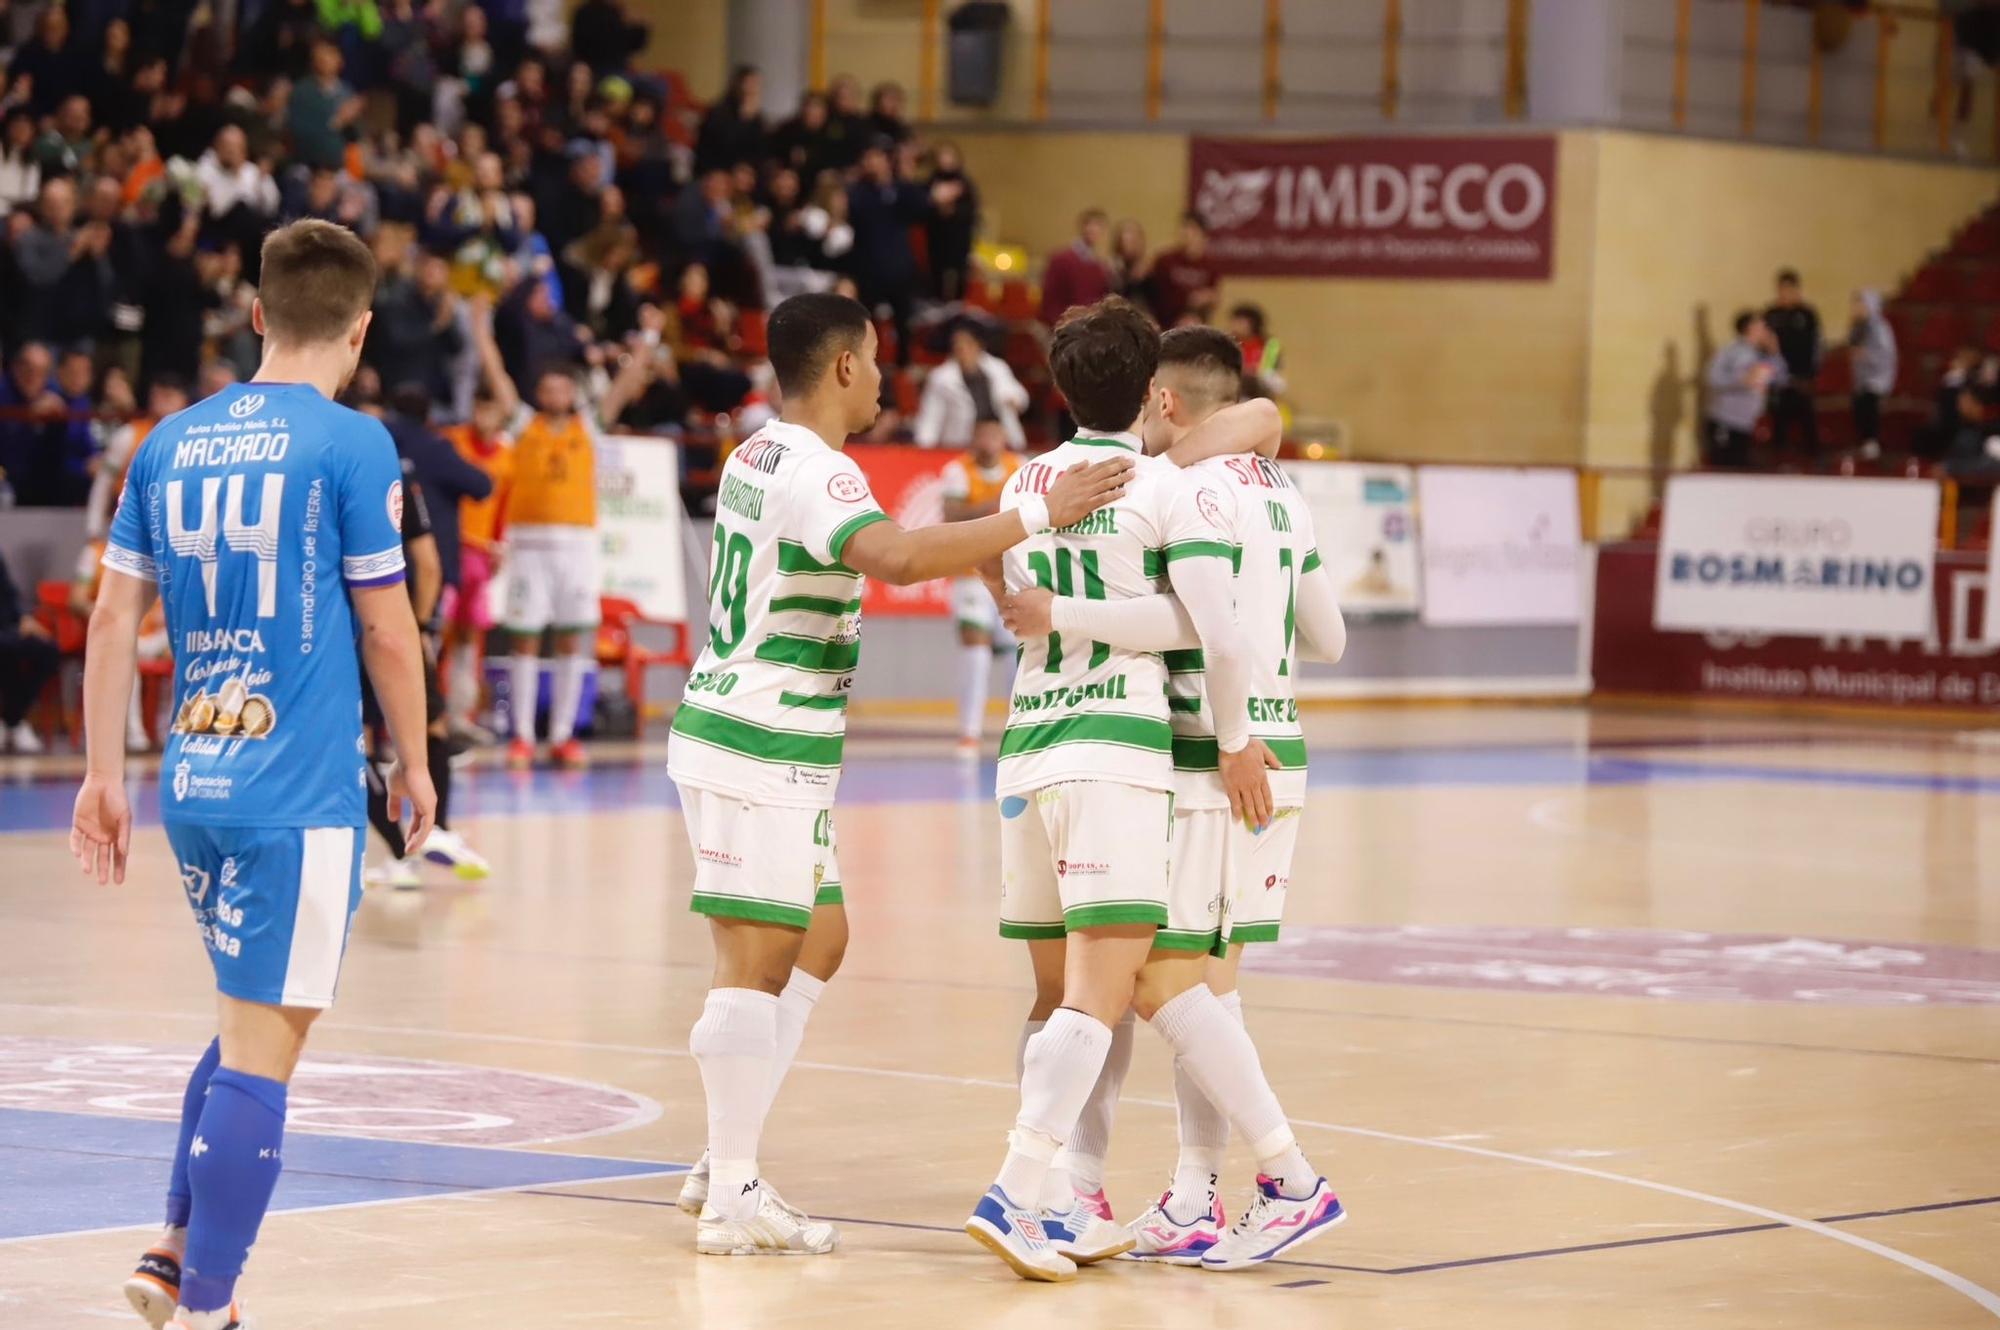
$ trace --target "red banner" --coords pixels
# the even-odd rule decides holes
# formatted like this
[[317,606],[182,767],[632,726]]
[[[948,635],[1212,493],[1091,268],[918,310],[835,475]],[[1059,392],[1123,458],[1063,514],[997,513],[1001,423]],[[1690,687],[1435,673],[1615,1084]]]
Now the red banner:
[[1936,616],[1928,639],[1900,642],[1881,638],[1768,636],[1733,633],[1662,632],[1653,627],[1657,547],[1633,544],[1602,547],[1598,554],[1593,672],[1598,693],[1626,692],[1922,709],[2000,707],[2000,646],[1981,641],[1988,605],[1985,557],[1960,553],[1937,554],[1934,581]]
[[1450,279],[1547,280],[1552,275],[1557,139],[1545,135],[1522,137],[1397,137],[1317,139],[1190,139],[1189,206],[1210,229],[1209,254],[1226,275],[1345,276]]
[[[943,467],[958,455],[957,451],[893,445],[850,445],[845,451],[861,468],[879,505],[900,525],[909,529],[943,521]],[[864,583],[863,617],[888,616],[947,617],[951,612],[949,580],[937,580],[905,587],[890,586],[871,578]]]

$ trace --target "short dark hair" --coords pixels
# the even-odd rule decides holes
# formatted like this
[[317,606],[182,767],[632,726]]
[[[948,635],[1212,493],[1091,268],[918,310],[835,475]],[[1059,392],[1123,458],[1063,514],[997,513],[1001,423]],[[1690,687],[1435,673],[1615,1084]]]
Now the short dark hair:
[[1761,315],[1755,311],[1745,309],[1736,315],[1734,321],[1734,327],[1736,334],[1740,336],[1745,334],[1753,324],[1760,320]]
[[401,417],[420,423],[428,420],[432,410],[432,396],[428,387],[419,380],[406,380],[396,385],[389,394],[388,402],[391,410]]
[[1104,222],[1108,222],[1108,215],[1102,208],[1092,207],[1084,210],[1078,214],[1077,221],[1079,228],[1093,220]]
[[1791,285],[1796,286],[1801,285],[1800,274],[1793,268],[1783,268],[1776,274],[1776,282],[1780,285]]
[[867,309],[856,299],[828,292],[799,294],[782,301],[771,313],[767,326],[768,355],[782,391],[788,395],[810,393],[842,351],[861,351],[870,322]]
[[1266,329],[1266,321],[1264,312],[1260,306],[1252,303],[1240,303],[1230,310],[1230,318],[1243,318],[1251,324],[1253,335],[1260,337],[1264,336]]
[[277,342],[307,344],[335,341],[345,336],[356,319],[371,306],[378,271],[372,251],[350,229],[325,220],[299,220],[271,232],[263,242],[259,291],[267,334]]
[[1202,324],[1171,329],[1161,336],[1159,372],[1173,371],[1182,394],[1201,406],[1212,407],[1232,403],[1240,397],[1243,374],[1243,354],[1237,343],[1224,331]]
[[1117,431],[1128,429],[1140,413],[1160,359],[1161,341],[1158,329],[1144,312],[1123,297],[1110,296],[1092,305],[1071,309],[1057,322],[1049,352],[1052,374],[1079,426],[1090,430]]

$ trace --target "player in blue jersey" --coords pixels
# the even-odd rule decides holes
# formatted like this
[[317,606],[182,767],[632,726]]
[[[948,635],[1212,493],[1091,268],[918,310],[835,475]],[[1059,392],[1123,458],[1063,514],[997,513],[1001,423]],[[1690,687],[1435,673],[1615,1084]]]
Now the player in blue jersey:
[[436,801],[426,766],[425,702],[420,637],[403,583],[400,464],[384,426],[332,402],[357,367],[377,275],[371,253],[349,230],[321,221],[299,221],[267,237],[253,324],[266,341],[259,374],[159,423],[131,468],[104,555],[106,575],[91,621],[85,676],[88,770],[75,807],[70,846],[88,875],[123,882],[131,835],[121,723],[133,680],[136,627],[157,586],[175,655],[175,721],[161,766],[163,823],[219,987],[219,1033],[189,1079],[168,1192],[166,1230],[125,1287],[129,1300],[155,1329],[222,1330],[241,1324],[233,1292],[279,1175],[288,1084],[313,1019],[331,1003],[353,910],[360,899],[365,787],[360,686],[362,664],[379,697],[400,762],[390,802],[411,802],[410,845],[422,844]]

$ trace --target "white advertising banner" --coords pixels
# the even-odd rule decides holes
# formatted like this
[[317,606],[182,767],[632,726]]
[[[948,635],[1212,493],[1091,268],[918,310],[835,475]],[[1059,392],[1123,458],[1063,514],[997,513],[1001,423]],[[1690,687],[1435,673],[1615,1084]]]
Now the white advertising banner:
[[1429,626],[1574,625],[1582,619],[1582,543],[1576,477],[1570,470],[1426,466],[1417,471],[1418,508],[1421,519],[1422,621]]
[[1665,630],[1917,638],[1928,636],[1934,619],[1933,568],[1940,504],[1940,486],[1930,480],[1701,474],[1675,476],[1668,482],[1656,585],[1655,627]]
[[678,448],[674,441],[653,437],[612,435],[603,438],[597,457],[598,518],[601,544],[602,594],[632,601],[647,620],[675,623],[687,621],[681,528],[685,516],[679,486]]
[[1419,584],[1412,468],[1398,465],[1337,462],[1289,462],[1284,465],[1312,513],[1315,541],[1322,562],[1334,580],[1343,612],[1369,614],[1412,614],[1419,606]]

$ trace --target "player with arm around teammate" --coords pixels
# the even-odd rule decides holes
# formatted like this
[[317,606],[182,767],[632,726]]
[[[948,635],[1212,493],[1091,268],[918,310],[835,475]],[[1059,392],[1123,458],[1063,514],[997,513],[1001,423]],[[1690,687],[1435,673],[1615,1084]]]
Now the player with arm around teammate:
[[837,1245],[832,1225],[809,1220],[760,1179],[757,1160],[766,1113],[799,1047],[813,1005],[844,953],[847,931],[832,812],[842,761],[845,711],[859,658],[862,576],[904,585],[962,573],[1050,526],[1077,522],[1121,493],[1132,462],[1118,457],[1079,468],[1015,511],[905,532],[881,510],[858,466],[841,451],[848,437],[871,426],[881,385],[874,328],[863,305],[842,295],[810,292],[781,302],[767,324],[770,359],[783,394],[783,413],[731,452],[722,472],[710,561],[707,637],[673,721],[669,758],[695,860],[692,909],[708,917],[717,953],[712,987],[689,1040],[708,1104],[708,1150],[683,1187],[682,1206],[698,1212],[697,1252],[726,1255],[819,1254]]
[[[1233,405],[1240,380],[1241,354],[1227,336],[1205,327],[1168,331],[1145,430],[1148,446],[1186,464],[1240,551],[1235,603],[1250,656],[1249,725],[1275,756],[1270,817],[1253,825],[1233,816],[1215,769],[1216,715],[1193,622],[1172,596],[1103,604],[1030,588],[1010,598],[1003,611],[1025,633],[1058,629],[1085,631],[1121,646],[1162,651],[1170,673],[1176,800],[1175,877],[1178,891],[1214,891],[1223,905],[1218,954],[1206,964],[1206,981],[1235,1021],[1243,1020],[1236,975],[1244,942],[1277,939],[1305,795],[1305,752],[1293,686],[1300,649],[1317,659],[1338,661],[1347,637],[1331,578],[1319,564],[1308,506],[1271,459],[1282,429],[1275,406],[1261,399]],[[1228,1231],[1216,1187],[1231,1123],[1178,1057],[1175,1078],[1181,1151],[1169,1190],[1131,1226],[1134,1258],[1228,1270],[1264,1261],[1338,1222],[1343,1213],[1331,1194],[1289,1196],[1271,1178],[1260,1178],[1255,1199],[1235,1228]],[[1085,1107],[1077,1135],[1098,1153],[1068,1160],[1080,1192],[1100,1170],[1125,1063],[1111,1059]]]
[[161,422],[135,460],[106,545],[106,578],[94,610],[84,675],[89,767],[76,803],[70,846],[88,876],[123,882],[132,834],[119,725],[132,682],[135,631],[155,585],[162,598],[176,662],[176,721],[162,764],[163,827],[217,978],[220,1030],[188,1082],[168,1189],[166,1231],[125,1286],[128,1299],[153,1327],[220,1330],[240,1324],[233,1291],[279,1175],[288,1085],[313,1019],[331,1003],[353,909],[360,898],[364,780],[356,635],[400,760],[392,790],[415,805],[409,840],[421,845],[435,804],[425,764],[424,690],[417,627],[402,585],[400,465],[382,426],[332,403],[359,363],[375,281],[374,257],[352,233],[328,222],[299,221],[266,238],[253,324],[266,341],[259,374]]

